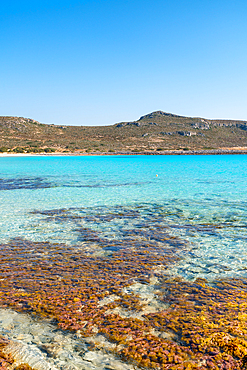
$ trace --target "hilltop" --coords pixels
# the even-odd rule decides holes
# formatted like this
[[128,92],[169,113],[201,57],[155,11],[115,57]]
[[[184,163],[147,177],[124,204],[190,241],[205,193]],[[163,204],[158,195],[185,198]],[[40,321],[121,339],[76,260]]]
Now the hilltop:
[[107,126],[68,126],[62,125],[44,124],[29,118],[4,116],[0,116],[0,151],[16,152],[20,153],[55,152],[95,153],[100,152],[143,152],[175,150],[201,150],[241,148],[247,147],[247,122],[235,120],[212,120],[203,118],[191,117],[186,117],[160,111],[156,111],[140,117],[139,119],[131,122],[122,122]]

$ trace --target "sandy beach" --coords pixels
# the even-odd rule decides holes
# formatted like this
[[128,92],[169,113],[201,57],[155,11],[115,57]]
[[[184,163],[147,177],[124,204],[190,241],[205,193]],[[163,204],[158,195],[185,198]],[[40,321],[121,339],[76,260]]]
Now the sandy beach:
[[127,151],[105,152],[94,152],[90,153],[80,152],[71,152],[65,153],[61,152],[49,153],[0,153],[0,157],[27,157],[46,156],[44,157],[51,156],[51,157],[58,156],[98,156],[105,155],[103,156],[126,155],[209,155],[242,154],[247,154],[247,147],[236,147],[232,148],[213,149],[205,150],[178,150],[156,151],[145,151],[135,152]]

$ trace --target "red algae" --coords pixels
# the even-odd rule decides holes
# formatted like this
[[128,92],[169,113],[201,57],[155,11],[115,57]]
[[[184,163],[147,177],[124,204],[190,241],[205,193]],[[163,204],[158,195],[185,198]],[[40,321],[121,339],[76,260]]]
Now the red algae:
[[[156,272],[156,266],[168,267],[176,260],[175,253],[177,246],[173,250],[165,244],[161,247],[151,243],[135,248],[134,241],[128,241],[124,248],[114,252],[109,256],[89,256],[81,250],[60,244],[36,243],[23,240],[15,240],[10,243],[0,245],[0,307],[10,307],[17,311],[26,312],[53,319],[60,329],[75,331],[83,338],[101,335],[116,345],[111,351],[124,361],[146,369],[169,369],[173,370],[192,369],[238,370],[247,368],[247,279],[226,279],[209,284],[204,278],[191,282],[178,278],[167,277]],[[128,287],[137,282],[147,286],[155,275],[157,279],[154,293],[161,306],[157,312],[145,314],[146,301],[134,293],[127,294],[124,288]],[[135,317],[123,317],[113,311],[117,307],[133,312],[142,312],[141,320]],[[0,369],[7,369],[12,359],[4,357],[4,352],[0,351]],[[112,295],[116,297],[102,306],[99,302]],[[30,370],[27,364],[22,364],[19,370]],[[0,344],[0,350],[5,344],[3,340]]]
[[4,349],[9,343],[9,341],[7,339],[0,337],[0,370],[8,370],[10,369],[10,365],[14,362],[13,361],[12,357],[8,354],[8,355],[4,353]]

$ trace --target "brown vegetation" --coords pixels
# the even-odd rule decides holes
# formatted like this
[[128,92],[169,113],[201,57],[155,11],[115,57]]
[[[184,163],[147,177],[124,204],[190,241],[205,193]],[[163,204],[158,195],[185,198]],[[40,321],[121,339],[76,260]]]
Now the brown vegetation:
[[63,126],[43,124],[33,120],[19,117],[0,117],[0,152],[35,153],[67,152],[78,153],[104,153],[131,152],[135,153],[148,152],[157,152],[161,153],[168,150],[181,150],[185,151],[194,150],[203,150],[233,148],[237,149],[247,147],[247,123],[242,121],[226,120],[211,120],[199,118],[185,117],[165,113],[161,111],[157,111],[146,115],[136,121],[130,122],[124,122],[108,126]]

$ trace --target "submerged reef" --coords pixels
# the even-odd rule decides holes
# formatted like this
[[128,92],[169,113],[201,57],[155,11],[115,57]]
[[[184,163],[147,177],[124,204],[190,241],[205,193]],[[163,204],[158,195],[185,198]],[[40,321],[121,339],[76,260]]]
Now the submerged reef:
[[[180,253],[188,248],[186,241],[169,234],[168,228],[156,225],[149,227],[122,231],[122,239],[107,239],[98,229],[94,230],[87,226],[77,225],[77,234],[87,244],[74,246],[60,243],[44,242],[35,242],[19,238],[0,244],[0,306],[4,309],[10,309],[31,315],[41,320],[48,320],[62,332],[74,333],[79,341],[85,345],[79,354],[84,360],[93,358],[93,353],[112,356],[125,366],[121,368],[182,370],[189,369],[239,370],[247,368],[247,278],[224,278],[209,281],[201,278],[191,281],[172,275],[169,269],[181,258]],[[39,370],[38,365],[17,361],[10,349],[15,347],[10,338],[2,336],[0,343],[0,369]],[[65,210],[56,210],[41,213],[48,218],[56,218],[57,222],[63,222],[67,219],[78,221],[81,216],[68,214]],[[104,215],[104,223],[119,218],[136,218],[138,213],[122,213]],[[41,345],[48,355],[55,356],[49,345]],[[97,222],[97,216],[87,216],[87,222]]]

